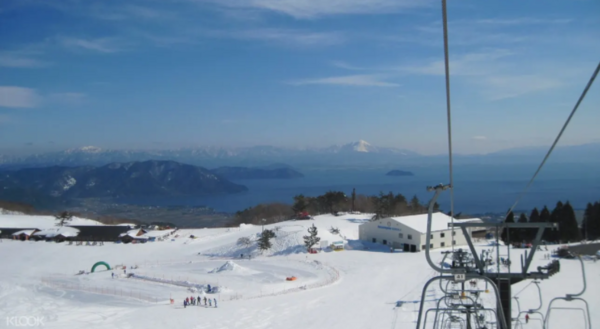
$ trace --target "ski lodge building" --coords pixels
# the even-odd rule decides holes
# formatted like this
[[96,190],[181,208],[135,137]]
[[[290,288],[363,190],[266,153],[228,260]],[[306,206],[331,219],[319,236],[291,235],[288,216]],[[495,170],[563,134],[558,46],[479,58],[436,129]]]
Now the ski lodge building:
[[[401,249],[405,251],[414,252],[421,251],[425,249],[428,214],[415,215],[398,217],[384,218],[365,223],[359,226],[359,240],[377,243],[389,246],[395,249]],[[460,228],[454,227],[454,236],[450,227],[451,217],[441,212],[432,214],[432,219],[430,249],[450,247],[454,244],[455,246],[466,245],[466,240]],[[479,219],[472,219],[460,220],[454,219],[454,223],[461,222],[482,221]],[[469,234],[472,232],[468,229]]]

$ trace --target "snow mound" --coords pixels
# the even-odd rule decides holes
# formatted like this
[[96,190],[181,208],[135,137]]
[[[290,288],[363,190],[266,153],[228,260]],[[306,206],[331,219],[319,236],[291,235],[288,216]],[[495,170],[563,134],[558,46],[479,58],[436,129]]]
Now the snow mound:
[[213,270],[209,272],[211,273],[227,271],[231,271],[238,270],[242,267],[231,261],[227,261],[227,262],[218,268],[217,268]]
[[222,265],[221,266],[210,271],[207,273],[214,273],[229,272],[239,274],[251,274],[260,273],[258,272],[253,270],[239,265],[236,263],[232,261],[228,261]]

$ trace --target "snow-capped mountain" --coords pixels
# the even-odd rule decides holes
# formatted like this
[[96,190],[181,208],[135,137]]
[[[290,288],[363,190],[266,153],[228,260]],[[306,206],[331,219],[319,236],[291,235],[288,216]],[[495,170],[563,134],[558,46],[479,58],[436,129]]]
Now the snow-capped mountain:
[[382,148],[374,146],[363,140],[339,146],[320,148],[294,149],[269,146],[262,146],[231,148],[205,147],[158,150],[117,150],[88,146],[57,152],[37,154],[18,158],[0,158],[0,166],[5,169],[14,169],[28,167],[59,166],[77,166],[86,165],[99,166],[109,163],[154,160],[170,160],[207,167],[232,166],[264,165],[278,162],[295,165],[310,164],[328,164],[351,163],[358,161],[377,162],[383,160],[397,160],[410,157],[419,157],[417,153],[405,150],[390,148]]

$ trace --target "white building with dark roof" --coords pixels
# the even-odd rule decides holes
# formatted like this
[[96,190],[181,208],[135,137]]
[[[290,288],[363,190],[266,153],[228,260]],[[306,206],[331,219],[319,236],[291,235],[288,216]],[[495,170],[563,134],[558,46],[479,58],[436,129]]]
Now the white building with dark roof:
[[[396,217],[384,218],[359,225],[359,239],[365,241],[387,245],[395,249],[401,249],[405,251],[417,252],[425,249],[428,214],[415,215]],[[432,214],[431,238],[430,243],[432,249],[450,247],[453,245],[466,245],[466,240],[460,228],[454,227],[454,235],[450,226],[452,218],[444,213],[439,212]],[[454,219],[454,223],[463,222],[469,222],[477,219],[460,220]]]

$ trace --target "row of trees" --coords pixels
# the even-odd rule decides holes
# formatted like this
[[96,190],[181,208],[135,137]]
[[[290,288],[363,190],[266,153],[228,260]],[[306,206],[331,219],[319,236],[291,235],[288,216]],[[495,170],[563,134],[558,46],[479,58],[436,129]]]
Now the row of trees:
[[[580,230],[576,217],[574,209],[569,202],[563,204],[560,200],[551,212],[546,206],[540,211],[535,207],[528,217],[525,213],[521,213],[517,221],[519,223],[558,223],[558,229],[545,229],[541,240],[555,243],[580,241],[587,235],[589,239],[594,239],[600,237],[600,205],[597,203],[594,205],[589,204],[585,214],[583,229]],[[533,228],[512,228],[503,230],[501,238],[505,243],[524,242],[529,242],[535,239],[537,229]],[[509,223],[515,223],[514,215],[511,211],[504,222]]]
[[[409,202],[403,194],[386,193],[380,192],[379,196],[373,196],[357,195],[354,188],[350,198],[340,191],[330,191],[320,196],[314,197],[308,197],[301,194],[294,197],[294,203],[291,209],[296,213],[300,213],[306,211],[313,214],[330,213],[334,213],[340,211],[358,211],[368,213],[374,213],[376,219],[385,217],[403,215],[419,214],[427,212],[427,207],[421,203],[416,194]],[[439,205],[436,204],[435,211],[439,210]]]
[[[261,204],[237,212],[230,224],[232,226],[238,226],[243,223],[260,225],[263,224],[271,224],[291,219],[296,217],[298,213],[307,212],[311,214],[320,214],[329,213],[334,214],[341,211],[357,211],[365,213],[375,213],[374,218],[380,218],[390,216],[397,216],[427,213],[427,206],[421,203],[417,196],[413,196],[409,201],[403,194],[385,193],[381,192],[378,196],[370,196],[358,194],[354,188],[352,193],[349,197],[343,191],[329,191],[321,195],[315,197],[307,196],[300,194],[295,196],[291,208],[288,204],[280,203]],[[439,211],[439,205],[435,204],[435,210]]]

